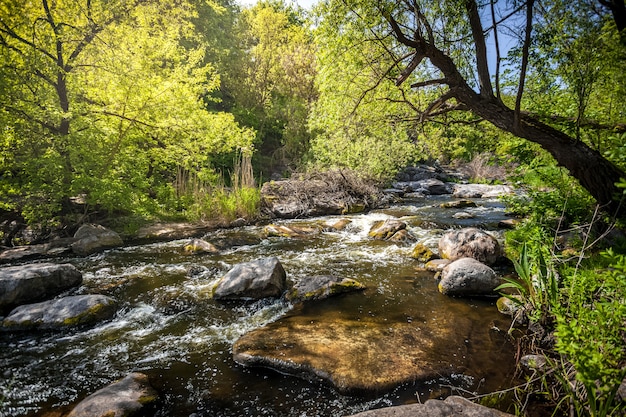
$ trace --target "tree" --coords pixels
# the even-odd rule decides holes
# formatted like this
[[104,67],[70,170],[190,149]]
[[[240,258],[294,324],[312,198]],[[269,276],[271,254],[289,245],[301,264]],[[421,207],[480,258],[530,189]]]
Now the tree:
[[[505,131],[538,144],[552,155],[560,166],[564,166],[597,201],[613,214],[619,210],[622,216],[626,211],[620,204],[619,195],[624,193],[615,185],[624,175],[623,171],[597,151],[586,144],[542,121],[521,109],[528,58],[531,54],[534,2],[528,1],[517,8],[511,3],[512,10],[506,16],[518,16],[523,10],[524,36],[520,59],[513,68],[517,68],[519,81],[515,108],[510,107],[494,92],[488,59],[487,44],[481,16],[483,9],[473,0],[465,0],[441,2],[399,1],[378,1],[374,3],[355,1],[346,2],[354,20],[369,15],[369,39],[381,42],[393,38],[393,46],[385,48],[393,61],[388,74],[394,74],[398,87],[411,80],[413,88],[439,92],[435,99],[415,110],[422,121],[434,119],[460,111],[469,111]],[[382,18],[378,21],[371,20],[375,12]]]
[[308,148],[309,135],[307,131],[307,118],[311,106],[317,97],[317,91],[314,83],[316,70],[315,49],[311,33],[303,11],[287,5],[282,1],[260,1],[255,5],[242,11],[238,30],[242,59],[237,69],[232,67],[232,73],[227,79],[236,102],[235,112],[242,123],[258,130],[259,152],[271,159],[278,168],[295,168],[299,160]]
[[211,159],[216,154],[251,145],[254,133],[236,124],[232,115],[206,111],[203,98],[219,87],[219,78],[204,56],[206,46],[203,39],[197,36],[191,21],[197,14],[192,2],[181,0],[174,2],[156,0],[106,1],[95,0],[56,2],[45,0],[26,2],[11,0],[0,5],[0,104],[0,113],[6,124],[0,135],[3,159],[0,168],[0,188],[6,208],[21,211],[28,219],[35,220],[52,216],[71,198],[79,196],[91,207],[137,211],[155,209],[171,200],[180,172],[201,180],[209,180],[213,174]]

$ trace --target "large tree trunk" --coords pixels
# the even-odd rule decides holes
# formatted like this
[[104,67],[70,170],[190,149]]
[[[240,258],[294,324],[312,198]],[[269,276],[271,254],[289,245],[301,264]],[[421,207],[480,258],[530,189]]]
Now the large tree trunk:
[[583,142],[575,139],[546,124],[530,116],[522,114],[519,125],[515,126],[515,112],[497,100],[484,99],[472,92],[465,91],[465,95],[461,93],[456,96],[475,113],[499,128],[517,136],[538,144],[552,155],[559,165],[566,168],[609,214],[615,214],[621,217],[626,216],[626,209],[620,198],[624,191],[615,185],[622,178],[626,178],[626,174],[615,165]]

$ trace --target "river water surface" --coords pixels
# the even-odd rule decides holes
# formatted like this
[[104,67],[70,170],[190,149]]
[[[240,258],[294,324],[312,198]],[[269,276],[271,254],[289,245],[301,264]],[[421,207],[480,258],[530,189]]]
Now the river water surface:
[[[30,334],[0,334],[0,416],[44,415],[52,410],[67,408],[91,393],[134,371],[145,372],[162,397],[154,413],[159,416],[343,416],[373,408],[408,403],[465,392],[488,392],[510,386],[514,369],[514,351],[505,336],[510,322],[496,311],[494,300],[458,299],[439,295],[433,273],[417,270],[418,263],[409,257],[412,246],[370,240],[366,235],[374,221],[397,217],[406,221],[412,234],[435,251],[439,237],[450,228],[478,226],[500,236],[496,224],[505,217],[503,206],[496,200],[475,200],[480,207],[467,209],[475,218],[457,221],[452,215],[458,211],[437,207],[449,197],[431,197],[364,214],[279,222],[294,225],[331,224],[347,216],[353,222],[344,230],[295,239],[263,236],[263,225],[211,232],[203,238],[221,248],[220,254],[185,255],[182,250],[185,240],[125,247],[82,258],[61,258],[54,262],[70,262],[83,272],[85,282],[75,294],[99,293],[115,297],[121,307],[113,319],[88,329]],[[319,320],[339,314],[393,321],[404,321],[421,326],[437,326],[439,316],[453,316],[471,322],[470,338],[464,341],[463,355],[468,355],[464,372],[404,385],[389,392],[355,396],[342,395],[331,387],[264,369],[247,369],[233,362],[231,346],[242,334],[288,315],[304,315]],[[369,287],[365,291],[298,306],[272,299],[244,303],[221,303],[210,299],[210,288],[235,264],[271,256],[277,256],[292,282],[309,275],[331,274],[358,280]]]

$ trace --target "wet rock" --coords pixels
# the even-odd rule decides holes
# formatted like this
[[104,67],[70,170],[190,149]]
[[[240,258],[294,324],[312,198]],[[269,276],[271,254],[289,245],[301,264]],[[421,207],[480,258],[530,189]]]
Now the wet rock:
[[156,401],[158,397],[157,392],[151,387],[147,375],[140,373],[131,373],[123,379],[97,391],[86,398],[82,401],[71,411],[67,417],[129,417],[137,414],[147,405]]
[[330,275],[319,275],[317,276],[311,276],[302,278],[290,289],[286,295],[286,299],[293,302],[316,300],[327,298],[331,296],[354,291],[362,290],[366,288],[364,285],[352,279],[338,277]]
[[398,220],[390,219],[386,219],[388,220],[374,222],[368,233],[369,237],[379,240],[387,240],[391,238],[394,234],[401,230],[406,229],[407,225],[405,222]]
[[244,335],[233,344],[233,357],[236,362],[245,366],[266,367],[307,380],[326,383],[335,387],[340,393],[353,394],[387,391],[405,383],[430,380],[458,372],[460,368],[467,366],[468,354],[465,342],[471,332],[472,322],[468,317],[441,316],[436,326],[419,326],[409,321],[389,321],[367,316],[357,316],[334,312],[329,315],[294,315],[285,317]]
[[430,399],[423,404],[412,404],[376,409],[356,414],[349,417],[513,417],[513,415],[483,406],[472,402],[462,397],[456,396],[451,396],[443,400]]
[[320,229],[316,227],[303,227],[291,225],[290,226],[284,225],[279,225],[271,224],[264,227],[264,234],[268,237],[287,237],[289,238],[300,237],[317,234],[320,232]]
[[451,231],[442,236],[438,244],[439,253],[442,258],[454,260],[466,257],[473,258],[488,265],[492,265],[496,263],[501,254],[500,246],[497,240],[489,234],[476,228],[466,228],[464,229]]
[[453,218],[461,220],[465,220],[475,218],[475,216],[469,212],[461,211],[462,212],[458,212],[453,215]]
[[331,231],[341,231],[346,229],[352,222],[352,220],[348,219],[341,219],[328,226],[324,230]]
[[450,202],[441,203],[440,206],[442,208],[458,208],[477,207],[476,203],[470,200],[462,199],[463,200],[448,201]]
[[425,268],[427,271],[436,272],[441,272],[446,266],[452,262],[453,261],[451,261],[447,259],[435,259],[426,263]]
[[76,240],[73,238],[59,238],[43,244],[30,245],[22,246],[6,249],[0,253],[0,263],[7,263],[49,257],[60,256],[71,251],[70,245]]
[[70,264],[61,264],[44,263],[0,268],[0,312],[4,311],[21,304],[30,303],[51,298],[66,290],[79,286],[82,282],[82,273]]
[[438,285],[439,290],[442,294],[456,296],[476,296],[495,295],[494,289],[500,284],[500,280],[491,268],[472,258],[461,258],[449,264],[442,270],[441,279]]
[[115,232],[100,225],[92,224],[83,224],[74,235],[74,238],[77,239],[71,246],[73,252],[78,255],[84,256],[109,248],[121,246],[123,242],[120,236]]
[[418,243],[413,247],[410,257],[417,260],[420,262],[427,263],[439,257],[426,246],[424,244]]
[[387,238],[388,241],[393,242],[400,244],[411,244],[415,242],[416,242],[417,238],[413,235],[406,229],[402,229],[393,234],[388,240]]
[[455,198],[493,198],[511,194],[513,193],[513,188],[507,185],[470,184],[454,184],[452,193]]
[[103,295],[81,295],[77,296],[70,296],[33,304],[22,305],[14,309],[2,322],[2,330],[19,331],[38,329],[58,329],[90,324],[111,318],[115,313],[117,306],[115,300]]
[[193,239],[183,246],[183,251],[190,254],[213,253],[217,253],[220,251],[212,244],[204,240],[200,239]]
[[271,257],[236,265],[215,285],[212,296],[216,299],[258,299],[268,297],[280,297],[286,288],[286,274],[280,261],[275,257]]
[[522,301],[522,297],[518,295],[507,295],[499,298],[496,302],[496,306],[499,312],[506,315],[513,316],[521,309],[523,308]]
[[157,241],[183,239],[188,238],[199,237],[216,228],[217,226],[215,225],[199,223],[158,223],[140,228],[135,235],[135,239],[142,241]]

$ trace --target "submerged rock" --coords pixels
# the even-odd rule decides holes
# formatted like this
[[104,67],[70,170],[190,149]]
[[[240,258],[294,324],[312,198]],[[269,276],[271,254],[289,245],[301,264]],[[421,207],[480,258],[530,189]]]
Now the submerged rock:
[[379,240],[388,240],[392,238],[396,233],[402,230],[406,229],[407,225],[405,222],[399,220],[391,219],[386,219],[388,220],[374,222],[368,233],[369,237]]
[[18,331],[38,329],[57,329],[89,324],[111,318],[115,313],[117,306],[116,302],[112,298],[102,295],[81,295],[77,296],[70,296],[39,303],[23,305],[16,308],[2,321],[2,330]]
[[430,399],[423,404],[412,404],[383,408],[367,411],[350,416],[351,417],[513,417],[513,415],[483,406],[472,402],[462,397],[456,396],[451,396],[443,400]]
[[338,277],[330,275],[319,275],[301,278],[286,295],[287,300],[295,302],[324,299],[334,295],[366,289],[364,285],[352,279]]
[[71,246],[73,252],[81,256],[85,256],[107,248],[117,247],[123,244],[121,237],[115,232],[100,225],[92,224],[83,224],[74,235],[74,238],[77,239]]
[[43,263],[0,268],[0,312],[22,304],[30,303],[51,298],[66,290],[79,286],[82,282],[82,273],[71,264],[61,264]]
[[129,417],[137,414],[147,405],[154,402],[158,399],[158,393],[152,388],[146,375],[141,373],[132,373],[121,380],[101,389],[90,395],[82,401],[69,413],[67,417]]
[[409,321],[389,321],[366,316],[359,317],[335,312],[331,316],[303,315],[288,316],[243,335],[233,346],[233,359],[241,365],[267,367],[308,380],[328,383],[342,393],[352,394],[379,392],[390,390],[404,383],[434,379],[454,373],[467,366],[468,355],[466,342],[473,326],[469,318],[450,315],[438,318],[437,326],[421,326]]
[[465,228],[460,230],[455,230],[447,233],[440,238],[438,245],[439,253],[441,257],[446,259],[455,260],[466,257],[473,258],[488,265],[492,265],[496,263],[501,254],[500,246],[497,240],[489,234],[476,228]]
[[286,290],[286,273],[280,261],[276,257],[272,257],[239,264],[232,268],[215,286],[213,292],[214,299],[258,299],[268,297],[279,297]]
[[491,268],[472,258],[461,258],[444,267],[441,274],[441,279],[438,286],[440,293],[447,295],[474,296],[495,295],[494,289],[500,284],[500,280]]

